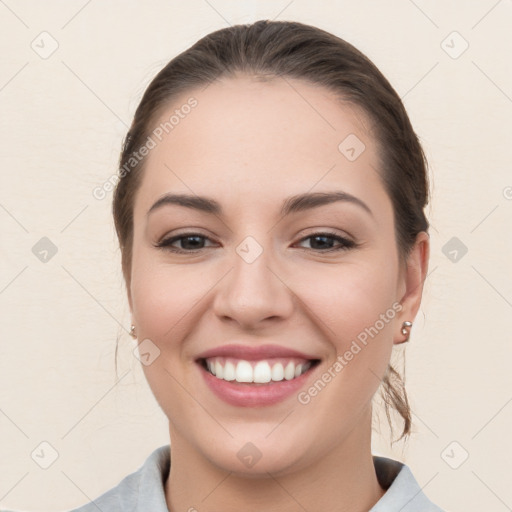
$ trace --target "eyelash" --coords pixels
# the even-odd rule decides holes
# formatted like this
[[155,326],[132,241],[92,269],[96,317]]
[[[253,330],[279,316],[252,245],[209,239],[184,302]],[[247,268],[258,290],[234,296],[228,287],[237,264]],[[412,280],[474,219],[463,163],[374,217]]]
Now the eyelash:
[[[314,238],[321,237],[334,239],[341,243],[338,247],[326,249],[310,249],[315,252],[324,253],[343,251],[358,247],[358,245],[353,241],[330,232],[317,232],[302,238],[299,242]],[[199,233],[184,233],[161,241],[155,245],[155,247],[175,253],[184,254],[193,254],[201,251],[205,247],[194,250],[189,250],[179,249],[170,245],[177,241],[188,238],[196,237],[209,240],[209,238]]]

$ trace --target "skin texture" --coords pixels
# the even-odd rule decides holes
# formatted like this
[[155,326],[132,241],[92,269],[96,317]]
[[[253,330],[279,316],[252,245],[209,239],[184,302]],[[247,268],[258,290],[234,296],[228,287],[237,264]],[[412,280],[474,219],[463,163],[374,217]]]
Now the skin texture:
[[[329,91],[294,79],[261,81],[245,76],[227,78],[178,98],[161,117],[164,121],[193,94],[199,103],[149,154],[142,183],[135,200],[133,256],[128,298],[139,342],[148,338],[160,349],[160,356],[143,368],[150,387],[168,419],[171,444],[171,471],[165,486],[167,504],[171,512],[186,511],[193,507],[202,512],[245,510],[290,511],[308,510],[367,511],[384,493],[376,478],[371,452],[371,400],[387,367],[394,343],[403,343],[402,321],[413,321],[419,308],[429,253],[428,235],[421,232],[405,266],[400,266],[395,236],[392,204],[379,177],[377,148],[364,115],[354,107],[338,102]],[[252,408],[231,406],[214,395],[204,382],[195,359],[200,352],[226,344],[275,344],[313,354],[322,361],[303,386],[306,390],[346,351],[357,336],[399,302],[402,308],[335,377],[306,405],[299,403],[296,394],[276,405]],[[290,196],[308,192],[327,192],[341,189],[365,202],[373,214],[350,202],[338,202],[281,217],[281,203]],[[149,208],[167,192],[209,196],[220,203],[224,211],[222,217],[179,206],[165,206],[147,215]],[[180,255],[154,246],[162,239],[189,232],[205,235],[204,248]],[[326,253],[322,247],[339,247],[337,239],[328,239],[326,246],[307,236],[327,230],[355,242],[357,247]],[[339,143],[353,133],[366,145],[362,154],[352,163],[338,149]],[[249,235],[264,249],[261,255],[249,265],[235,249]],[[262,458],[249,469],[236,455],[249,441],[258,448]],[[175,248],[191,248],[183,240],[174,243]]]

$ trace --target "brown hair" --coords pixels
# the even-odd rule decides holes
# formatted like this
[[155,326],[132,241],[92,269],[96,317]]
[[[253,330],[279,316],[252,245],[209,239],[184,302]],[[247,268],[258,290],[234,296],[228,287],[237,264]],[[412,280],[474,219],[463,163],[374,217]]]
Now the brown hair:
[[[321,29],[296,22],[286,22],[262,20],[251,24],[233,26],[210,33],[170,61],[156,76],[148,86],[135,113],[133,121],[124,141],[119,164],[119,180],[116,185],[113,201],[113,217],[122,255],[122,268],[126,286],[129,291],[133,236],[133,213],[134,199],[141,181],[145,159],[133,161],[133,155],[143,146],[154,127],[156,120],[178,95],[198,87],[205,87],[220,77],[235,76],[240,73],[269,78],[280,76],[303,80],[330,90],[341,100],[361,108],[373,125],[374,135],[379,147],[379,173],[393,204],[397,247],[403,264],[419,232],[428,230],[428,222],[423,211],[428,201],[427,165],[423,151],[400,98],[388,81],[371,61],[351,44]],[[402,416],[405,425],[400,439],[410,434],[411,416],[403,380],[390,363],[380,386],[389,420],[389,404]]]

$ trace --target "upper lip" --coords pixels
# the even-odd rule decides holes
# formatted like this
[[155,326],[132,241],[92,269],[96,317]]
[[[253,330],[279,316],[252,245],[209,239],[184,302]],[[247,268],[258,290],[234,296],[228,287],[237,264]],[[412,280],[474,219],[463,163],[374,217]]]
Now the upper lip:
[[249,360],[262,360],[272,358],[282,358],[291,357],[300,358],[308,360],[314,360],[318,358],[293,349],[277,345],[270,345],[248,346],[237,344],[229,344],[210,349],[198,355],[196,359],[205,359],[213,357],[231,357],[236,359]]

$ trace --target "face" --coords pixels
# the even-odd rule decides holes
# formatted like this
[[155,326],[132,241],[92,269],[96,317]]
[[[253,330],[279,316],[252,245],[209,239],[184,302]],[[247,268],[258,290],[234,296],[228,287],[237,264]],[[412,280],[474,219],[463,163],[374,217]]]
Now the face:
[[[261,82],[245,77],[225,79],[177,99],[161,117],[162,123],[193,95],[198,104],[151,150],[134,204],[134,236],[129,300],[139,342],[144,341],[148,354],[143,368],[152,391],[169,420],[172,446],[221,469],[248,474],[285,473],[304,467],[367,436],[371,414],[371,400],[386,369],[401,318],[399,302],[405,290],[395,239],[392,204],[379,177],[377,149],[364,114],[336,100],[329,91],[294,79]],[[165,195],[192,196],[182,203]]]

